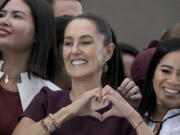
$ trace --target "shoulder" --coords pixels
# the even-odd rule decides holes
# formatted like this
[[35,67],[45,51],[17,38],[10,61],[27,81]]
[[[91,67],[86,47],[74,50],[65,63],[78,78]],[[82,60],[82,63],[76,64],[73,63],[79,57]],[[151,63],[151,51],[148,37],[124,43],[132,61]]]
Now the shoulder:
[[44,97],[48,104],[52,105],[54,104],[58,104],[61,105],[59,106],[64,105],[62,106],[67,105],[71,103],[71,101],[69,97],[69,92],[68,90],[54,91],[48,87],[46,86],[42,88],[39,93],[41,95]]
[[52,91],[56,91],[61,90],[61,88],[57,86],[57,85],[52,82],[48,80],[45,80],[41,78],[39,78],[40,81],[43,87],[45,87],[45,86],[50,88]]
[[39,93],[46,95],[52,97],[50,96],[55,97],[60,97],[58,98],[69,95],[69,92],[66,90],[59,90],[55,91],[48,87],[49,86],[45,86],[43,87],[42,87]]

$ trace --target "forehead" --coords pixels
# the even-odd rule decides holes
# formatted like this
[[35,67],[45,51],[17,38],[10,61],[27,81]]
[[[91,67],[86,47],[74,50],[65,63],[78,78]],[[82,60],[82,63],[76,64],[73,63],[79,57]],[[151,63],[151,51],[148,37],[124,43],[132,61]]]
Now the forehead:
[[9,0],[9,2],[7,2],[7,3],[2,10],[10,10],[8,11],[18,10],[23,11],[28,13],[29,12],[30,14],[31,11],[28,5],[22,0]]
[[86,19],[76,19],[70,22],[65,30],[65,35],[77,35],[79,36],[85,34],[87,35],[88,33],[88,35],[97,36],[101,35],[98,31],[95,23],[90,20]]
[[79,4],[81,3],[74,0],[55,0],[54,4],[53,5],[54,12],[55,16],[69,15],[76,16],[80,14],[82,14],[83,11],[82,6],[83,5]]
[[180,50],[176,51],[174,51],[167,54],[160,60],[159,66],[160,66],[164,64],[172,66],[172,67],[180,69],[180,62],[176,62],[179,61],[180,55]]

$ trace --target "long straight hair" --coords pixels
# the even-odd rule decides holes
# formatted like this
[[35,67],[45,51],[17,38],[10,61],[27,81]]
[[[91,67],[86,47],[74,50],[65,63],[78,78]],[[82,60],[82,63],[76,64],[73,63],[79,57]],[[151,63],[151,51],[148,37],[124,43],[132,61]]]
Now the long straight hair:
[[110,43],[114,43],[115,44],[115,48],[113,54],[111,58],[107,63],[108,67],[108,69],[107,71],[102,73],[101,82],[102,82],[102,86],[109,85],[115,89],[119,86],[124,78],[123,64],[122,63],[121,53],[117,48],[117,42],[115,33],[114,33],[109,24],[105,19],[100,16],[90,13],[84,13],[82,14],[77,16],[72,19],[72,20],[77,19],[86,19],[91,21],[95,24],[98,31],[98,32],[104,36],[104,46],[106,46]]
[[157,66],[163,57],[169,53],[173,52],[178,51],[180,50],[180,39],[176,38],[172,38],[174,39],[169,39],[162,42],[158,45],[154,54],[151,59],[144,83],[142,94],[143,94],[142,100],[140,104],[139,109],[140,113],[144,116],[146,112],[148,114],[147,119],[151,119],[150,118],[152,115],[154,113],[157,102],[156,101],[156,95],[154,89],[152,79],[153,81],[155,71]]

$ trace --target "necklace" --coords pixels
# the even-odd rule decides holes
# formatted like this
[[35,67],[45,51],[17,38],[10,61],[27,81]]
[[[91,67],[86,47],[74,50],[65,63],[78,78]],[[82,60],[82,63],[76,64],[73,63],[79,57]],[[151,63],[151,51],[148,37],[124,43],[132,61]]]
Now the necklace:
[[17,92],[18,90],[16,85],[16,88],[10,88],[8,87],[4,84],[0,83],[0,85],[4,90],[12,92]]
[[9,77],[6,73],[5,78],[5,80],[4,81],[6,85],[9,81],[10,80],[17,80],[21,78],[19,77]]

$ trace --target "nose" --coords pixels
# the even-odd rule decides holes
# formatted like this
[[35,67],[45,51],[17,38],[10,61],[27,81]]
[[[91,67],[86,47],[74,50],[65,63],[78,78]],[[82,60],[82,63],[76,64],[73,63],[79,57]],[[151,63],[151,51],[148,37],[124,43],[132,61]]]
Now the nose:
[[75,55],[80,54],[81,50],[78,44],[78,43],[75,42],[72,47],[72,51],[71,49],[72,54],[77,54]]
[[6,16],[1,18],[0,19],[0,26],[7,27],[10,25],[9,19],[8,16]]
[[169,75],[168,82],[170,84],[175,85],[179,85],[180,83],[180,79],[178,75],[174,74],[173,73],[170,77]]

